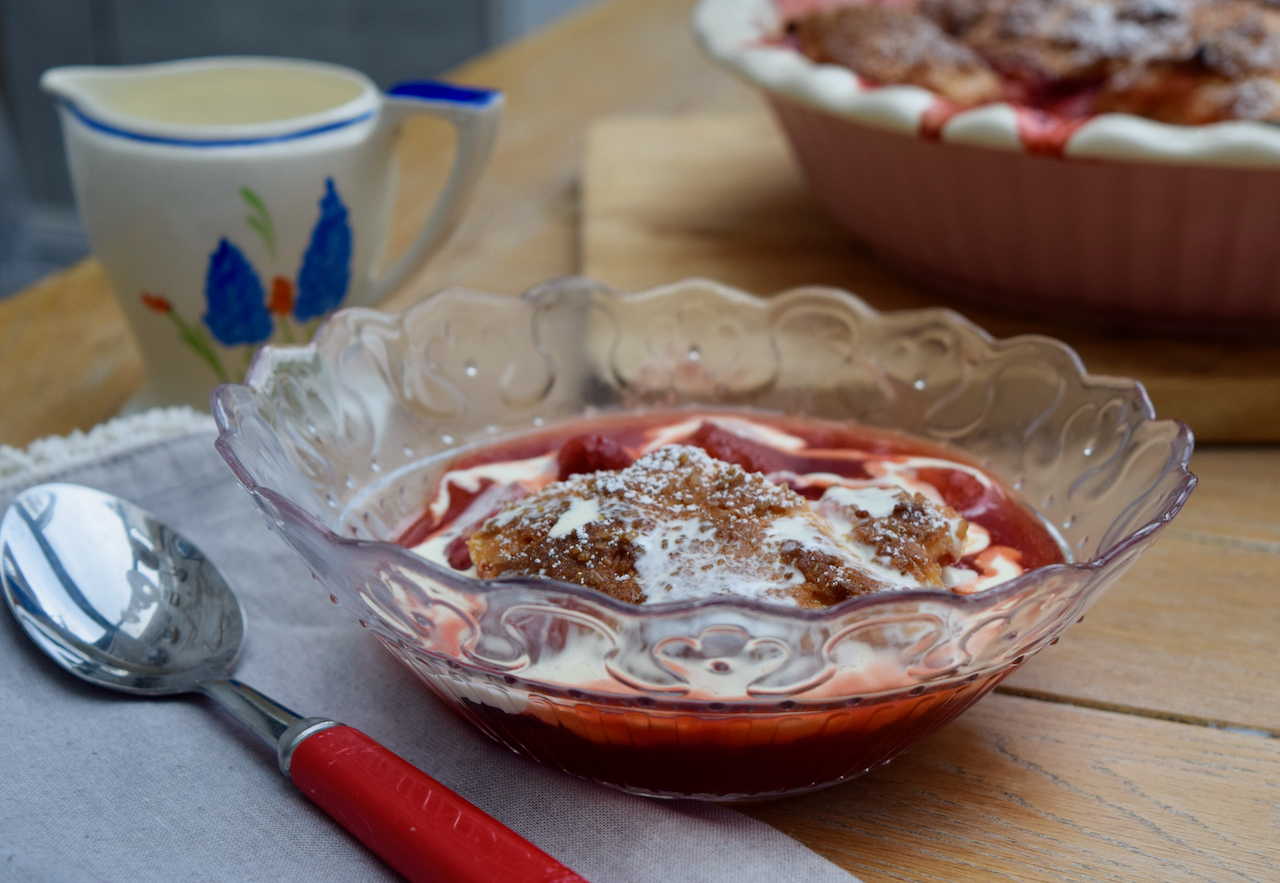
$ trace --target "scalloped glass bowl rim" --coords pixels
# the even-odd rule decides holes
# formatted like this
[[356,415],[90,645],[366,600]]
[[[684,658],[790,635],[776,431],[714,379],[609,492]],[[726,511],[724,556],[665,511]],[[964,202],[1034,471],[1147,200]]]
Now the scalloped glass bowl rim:
[[[588,588],[543,577],[521,577],[487,580],[464,576],[431,561],[392,541],[342,537],[278,491],[254,483],[231,447],[232,427],[221,427],[215,446],[249,493],[269,496],[274,504],[319,533],[330,544],[358,547],[380,547],[413,569],[424,570],[433,578],[461,592],[481,595],[517,587],[548,596],[569,595],[636,619],[658,619],[717,607],[786,618],[810,624],[901,601],[926,601],[965,607],[986,606],[1018,593],[1050,573],[1102,571],[1131,547],[1172,520],[1185,503],[1198,480],[1188,467],[1193,444],[1191,430],[1179,420],[1157,419],[1148,395],[1140,380],[1107,376],[1110,381],[1130,381],[1141,396],[1144,416],[1148,421],[1172,423],[1179,428],[1169,447],[1171,463],[1180,447],[1185,453],[1176,466],[1181,475],[1176,490],[1157,516],[1112,543],[1102,554],[1082,562],[1066,562],[1033,569],[995,587],[968,595],[933,589],[905,589],[860,596],[823,609],[806,609],[727,595],[672,602],[630,604]],[[886,314],[940,312],[979,335],[987,344],[996,347],[1008,342],[1037,338],[1064,348],[1086,387],[1103,375],[1089,374],[1075,349],[1053,337],[1033,334],[997,339],[955,310],[935,307],[895,311],[880,311],[845,290],[827,289],[853,309],[878,317]],[[242,384],[220,384],[210,398],[216,403],[225,387],[247,386],[260,394],[254,383],[267,350],[317,353],[330,321],[342,314],[361,314],[403,326],[403,317],[369,308],[357,307],[340,310],[322,324],[308,345],[266,345],[257,352]],[[634,294],[650,294],[698,280],[685,280]],[[674,410],[715,410],[718,406],[693,404]],[[602,408],[592,413],[600,417],[628,410]],[[731,288],[734,294],[756,301],[765,299]],[[494,438],[494,442],[519,436],[520,430]],[[446,447],[431,457],[443,458],[453,449]],[[538,285],[525,296],[543,289]],[[713,282],[719,290],[727,287]]]

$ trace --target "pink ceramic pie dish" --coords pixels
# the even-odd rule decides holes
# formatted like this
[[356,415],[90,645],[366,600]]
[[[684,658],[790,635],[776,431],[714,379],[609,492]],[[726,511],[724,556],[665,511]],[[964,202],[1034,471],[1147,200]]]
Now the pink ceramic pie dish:
[[1280,226],[1280,127],[1246,120],[1185,127],[1112,112],[1047,134],[1024,109],[1004,102],[939,117],[940,96],[917,86],[869,86],[847,67],[814,63],[778,39],[786,24],[775,0],[701,0],[694,13],[694,30],[711,57],[764,91],[817,198],[848,230],[908,276],[974,303],[1036,316],[1086,321],[1123,329],[1265,335],[1280,333],[1280,251],[1274,241]]

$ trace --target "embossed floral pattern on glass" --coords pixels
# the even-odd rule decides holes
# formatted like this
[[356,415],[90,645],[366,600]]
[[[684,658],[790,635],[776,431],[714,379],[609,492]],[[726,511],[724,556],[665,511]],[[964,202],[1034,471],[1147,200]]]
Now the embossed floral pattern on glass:
[[[266,347],[242,386],[222,386],[214,396],[220,451],[280,535],[305,559],[323,585],[396,655],[483,730],[520,753],[638,793],[728,798],[794,793],[833,783],[883,763],[959,713],[1077,620],[1150,544],[1192,491],[1190,432],[1175,421],[1156,421],[1144,389],[1132,380],[1087,376],[1072,350],[1048,338],[1028,336],[997,341],[947,309],[878,313],[844,291],[814,287],[762,299],[700,279],[625,295],[584,279],[548,283],[518,299],[463,290],[446,290],[396,317],[358,308],[338,312],[309,347]],[[798,610],[734,597],[634,607],[581,587],[530,578],[482,582],[435,565],[390,542],[421,513],[432,479],[457,450],[537,427],[614,410],[688,407],[813,416],[899,431],[949,446],[1001,477],[1058,533],[1072,558],[971,597],[924,589],[865,596],[826,610]]]

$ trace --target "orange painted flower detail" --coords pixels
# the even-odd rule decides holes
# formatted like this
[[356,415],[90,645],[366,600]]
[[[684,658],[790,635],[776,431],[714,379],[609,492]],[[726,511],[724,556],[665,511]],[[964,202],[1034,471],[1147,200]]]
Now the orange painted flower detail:
[[172,304],[165,296],[152,294],[145,292],[141,292],[140,297],[145,306],[158,313],[165,314],[172,312]]
[[284,276],[275,276],[272,281],[268,304],[270,312],[283,316],[288,315],[292,310],[294,302],[294,287],[292,282]]

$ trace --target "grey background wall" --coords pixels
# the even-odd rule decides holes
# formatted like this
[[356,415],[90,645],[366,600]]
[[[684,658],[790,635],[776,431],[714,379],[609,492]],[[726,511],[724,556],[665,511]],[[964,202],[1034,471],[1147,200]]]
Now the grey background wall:
[[83,255],[87,249],[74,212],[57,119],[50,99],[38,90],[39,75],[50,67],[72,64],[131,64],[215,54],[260,54],[314,58],[362,69],[383,88],[401,80],[434,76],[489,48],[515,38],[591,0],[202,0],[0,0],[0,92],[5,112],[0,121],[0,296]]

